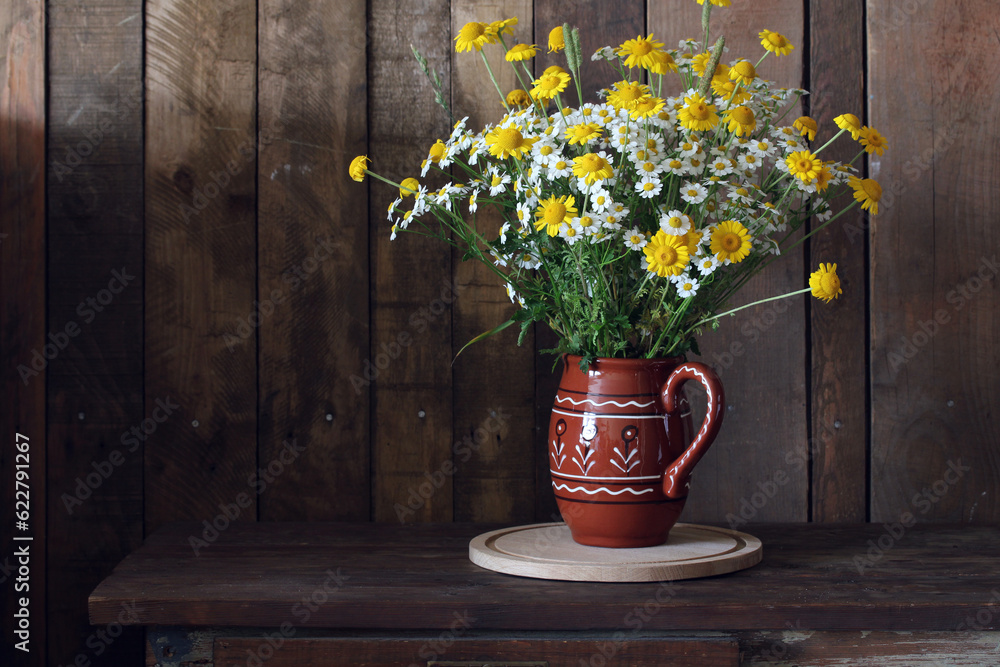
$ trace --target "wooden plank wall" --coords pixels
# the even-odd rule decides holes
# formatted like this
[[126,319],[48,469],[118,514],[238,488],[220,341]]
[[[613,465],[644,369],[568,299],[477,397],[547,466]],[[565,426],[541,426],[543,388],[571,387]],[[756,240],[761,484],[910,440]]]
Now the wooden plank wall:
[[[555,380],[551,359],[535,351],[554,345],[550,331],[537,325],[518,349],[513,329],[454,358],[466,340],[502,321],[513,306],[490,276],[438,243],[407,235],[390,243],[385,209],[398,193],[375,180],[358,185],[345,176],[351,158],[368,153],[378,173],[397,180],[419,174],[419,162],[451,126],[409,51],[416,45],[441,77],[444,99],[474,127],[499,118],[500,107],[481,59],[454,52],[452,36],[467,20],[518,17],[517,40],[545,45],[550,28],[568,21],[584,32],[586,92],[613,81],[588,60],[594,48],[651,32],[669,44],[700,33],[698,6],[690,0],[348,0],[336,2],[277,0],[72,0],[15,0],[0,10],[0,288],[0,351],[6,364],[0,413],[5,507],[10,507],[14,433],[32,437],[33,525],[47,518],[47,540],[36,542],[32,606],[45,622],[36,624],[34,664],[120,664],[141,652],[139,636],[127,632],[97,655],[85,612],[85,595],[149,532],[176,518],[206,522],[190,548],[212,549],[213,535],[235,520],[529,521],[555,518],[543,447]],[[801,107],[820,121],[822,142],[836,114],[854,112],[889,137],[889,152],[858,164],[885,189],[878,219],[851,213],[755,281],[743,299],[800,287],[820,261],[838,262],[846,294],[829,306],[805,298],[740,314],[703,341],[704,359],[720,369],[730,401],[722,436],[699,467],[685,521],[896,521],[907,511],[923,521],[996,522],[1000,473],[997,255],[999,53],[990,3],[760,0],[714,11],[712,31],[727,33],[730,56],[760,54],[759,29],[779,30],[796,44],[792,55],[765,60],[760,73],[786,86],[811,88]],[[17,369],[72,323],[79,329],[38,374],[23,383]],[[490,56],[505,91],[515,86],[495,48]],[[859,147],[843,137],[828,155],[849,160]],[[11,553],[13,518],[5,508],[2,559]],[[561,55],[542,53],[534,70],[561,62]]]

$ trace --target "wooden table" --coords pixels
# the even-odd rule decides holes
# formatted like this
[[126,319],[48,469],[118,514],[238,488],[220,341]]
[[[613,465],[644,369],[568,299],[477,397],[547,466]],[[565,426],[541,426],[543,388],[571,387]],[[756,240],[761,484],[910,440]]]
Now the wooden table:
[[303,665],[697,665],[784,664],[807,665],[1000,665],[1000,530],[994,527],[785,524],[754,526],[746,530],[764,541],[764,562],[751,569],[719,577],[670,583],[573,583],[520,578],[482,570],[467,560],[468,540],[493,526],[458,524],[408,526],[346,523],[235,523],[209,541],[198,524],[172,524],[154,534],[99,585],[89,598],[91,623],[102,626],[119,622],[147,626],[147,665]]

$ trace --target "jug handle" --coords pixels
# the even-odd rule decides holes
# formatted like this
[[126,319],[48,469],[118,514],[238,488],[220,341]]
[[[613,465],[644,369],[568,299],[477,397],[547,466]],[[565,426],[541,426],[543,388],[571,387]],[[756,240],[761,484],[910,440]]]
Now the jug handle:
[[668,498],[677,499],[685,497],[688,492],[690,474],[716,437],[723,421],[725,398],[722,383],[714,370],[704,364],[696,362],[685,362],[673,371],[661,389],[661,398],[667,413],[672,415],[679,407],[678,402],[680,389],[687,380],[694,380],[700,383],[705,390],[707,397],[706,415],[700,429],[691,443],[663,474],[663,492]]

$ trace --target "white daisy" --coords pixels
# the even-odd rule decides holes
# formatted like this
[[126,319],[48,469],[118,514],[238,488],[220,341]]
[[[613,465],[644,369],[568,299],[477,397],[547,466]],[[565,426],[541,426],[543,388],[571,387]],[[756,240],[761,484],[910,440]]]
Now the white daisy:
[[495,196],[506,191],[507,184],[509,186],[511,180],[508,174],[500,172],[493,166],[488,174],[490,181],[490,195]]
[[709,170],[714,176],[722,177],[731,174],[733,171],[733,166],[732,162],[729,158],[721,157],[717,157],[709,164]]
[[561,157],[559,159],[555,159],[550,162],[548,175],[550,180],[553,180],[559,178],[569,178],[572,174],[572,162],[568,161],[565,158]]
[[582,229],[578,222],[572,222],[571,224],[562,226],[559,231],[559,236],[567,241],[568,245],[573,245],[584,236]]
[[641,197],[649,199],[658,195],[662,189],[662,182],[654,176],[645,176],[635,184],[635,189]]
[[609,208],[612,202],[609,192],[603,187],[599,187],[590,191],[590,204],[592,209],[597,212],[603,212]]
[[743,154],[740,154],[737,159],[738,167],[741,171],[754,171],[760,167],[761,163],[761,158],[753,153],[747,153]]
[[585,214],[573,219],[573,224],[577,224],[584,235],[589,236],[593,234],[600,229],[600,220],[589,214]]
[[678,176],[684,176],[687,172],[687,166],[686,161],[676,157],[667,160],[660,164],[662,168],[669,173]]
[[478,207],[477,198],[478,194],[478,190],[473,190],[473,191],[469,198],[469,211],[473,213],[477,211]]
[[694,156],[702,150],[700,144],[697,142],[689,140],[681,143],[679,147],[681,156],[686,158]]
[[702,276],[706,276],[711,274],[719,267],[719,260],[713,255],[708,255],[698,259],[697,268]]
[[680,190],[682,200],[690,204],[701,204],[708,197],[708,192],[706,188],[699,183],[685,182],[682,186]]
[[766,138],[761,138],[750,142],[748,149],[751,154],[759,158],[769,158],[774,154],[775,146],[773,142]]
[[633,228],[624,232],[624,240],[626,247],[627,247],[633,250],[641,250],[648,242],[644,234],[637,229]]
[[684,298],[693,297],[697,293],[699,286],[699,281],[695,278],[691,277],[686,274],[683,274],[675,280],[675,284],[679,296]]
[[691,228],[691,222],[690,218],[679,210],[674,209],[665,213],[659,218],[660,229],[669,235],[676,236],[681,236],[687,233]]
[[522,229],[532,229],[531,218],[531,213],[528,204],[524,202],[519,202],[516,206],[515,213]]

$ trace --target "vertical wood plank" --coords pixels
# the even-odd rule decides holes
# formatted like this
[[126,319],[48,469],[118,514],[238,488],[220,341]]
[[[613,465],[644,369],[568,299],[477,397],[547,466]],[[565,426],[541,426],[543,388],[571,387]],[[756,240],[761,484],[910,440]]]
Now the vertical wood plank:
[[[500,334],[466,349],[454,364],[454,440],[472,438],[478,448],[467,461],[458,463],[454,484],[455,519],[466,521],[527,521],[533,519],[535,486],[534,401],[534,339],[530,331],[519,348],[516,343],[520,327],[510,327]],[[489,270],[472,262],[461,262],[461,254],[455,253],[455,280],[461,295],[453,309],[453,348],[456,353],[467,341],[509,319],[513,307],[503,287]],[[453,106],[458,117],[469,115],[469,127],[479,130],[486,123],[497,123],[504,110],[479,53],[453,53]],[[452,0],[452,36],[468,21],[488,22],[514,17],[520,19],[513,36],[518,42],[533,43],[532,0]],[[519,86],[499,44],[484,48],[503,93]],[[492,239],[501,225],[498,216],[481,208],[475,222]],[[504,426],[495,428],[498,417]]]
[[[789,479],[772,498],[749,514],[754,521],[802,521],[808,517],[808,468],[804,454],[807,448],[805,317],[803,296],[783,302],[776,310],[770,303],[743,311],[734,318],[726,318],[717,332],[705,336],[700,342],[702,360],[716,368],[725,386],[728,405],[722,432],[695,472],[683,521],[723,521],[728,514],[741,518],[741,506],[781,472]],[[723,57],[724,64],[742,57],[755,62],[763,53],[757,33],[764,28],[784,34],[796,47],[790,55],[779,58],[770,55],[759,67],[758,74],[782,87],[802,87],[804,12],[802,3],[789,0],[762,0],[751,3],[735,3],[727,8],[715,8],[712,14],[712,39],[724,33],[729,51]],[[649,4],[647,28],[668,45],[674,47],[679,39],[692,37],[702,41],[699,6],[688,0],[667,0]],[[755,278],[741,292],[735,305],[801,288],[804,283],[803,253],[800,248]],[[799,114],[792,112],[788,124]]]
[[[863,217],[856,209],[810,240],[810,259],[807,270],[814,270],[821,263],[836,262],[845,294],[830,304],[811,302],[809,309],[811,321],[811,402],[812,520],[824,522],[862,522],[866,520],[867,431],[866,362],[866,233],[860,231]],[[810,85],[809,108],[820,129],[812,146],[823,146],[838,130],[833,119],[842,113],[864,116],[864,6],[853,0],[816,1],[810,1]],[[858,152],[859,145],[844,134],[822,154],[823,159],[849,162]],[[849,192],[834,201],[834,210],[839,210],[853,201]]]
[[[872,384],[871,520],[896,521],[907,511],[921,521],[991,522],[1000,519],[1000,501],[995,493],[1000,480],[1000,431],[995,414],[1000,397],[1000,354],[996,333],[1000,328],[1000,302],[997,292],[1000,205],[996,185],[1000,176],[997,158],[999,128],[995,110],[1000,104],[1000,54],[994,4],[983,0],[956,3],[928,0],[916,4],[868,2],[870,121],[889,140],[889,151],[869,159],[870,173],[884,188],[878,216],[871,222]],[[919,48],[920,73],[899,81],[901,71],[913,72],[914,48]]]
[[[0,382],[0,431],[3,442],[0,452],[3,509],[0,513],[2,544],[0,556],[6,566],[14,565],[14,549],[30,544],[31,568],[29,612],[33,621],[29,655],[14,649],[13,616],[24,593],[15,590],[13,573],[7,576],[3,592],[3,664],[46,665],[46,474],[45,373],[22,376],[19,365],[30,371],[34,349],[41,353],[46,342],[45,277],[45,38],[44,3],[40,0],[13,0],[0,7],[0,208],[0,356],[4,362]],[[24,435],[28,442],[29,531],[15,530],[17,513],[16,499],[15,466],[25,462],[17,459],[17,441],[24,442]],[[32,542],[14,541],[14,536],[32,536]]]
[[[536,71],[541,71],[554,64],[566,68],[565,52],[549,54],[547,46],[548,33],[553,28],[567,23],[579,29],[583,59],[581,83],[585,101],[597,102],[596,90],[610,86],[617,78],[616,73],[604,63],[592,62],[589,57],[599,48],[608,45],[616,46],[641,33],[645,34],[646,3],[640,0],[612,3],[590,0],[575,2],[567,0],[534,0],[535,39],[542,48],[536,62]],[[547,437],[552,405],[561,373],[561,364],[553,370],[553,356],[536,352],[535,443],[536,477],[535,519],[541,521],[558,520],[559,514],[552,489],[549,466]],[[535,326],[536,350],[556,348],[559,340],[547,325],[540,324]]]
[[[116,0],[108,2],[50,2],[48,15],[53,47],[49,56],[48,190],[49,324],[52,332],[78,333],[49,365],[48,415],[49,419],[49,624],[59,630],[50,636],[50,663],[71,663],[80,653],[96,660],[86,604],[87,594],[143,539],[143,444],[129,429],[144,422],[143,389],[143,140],[142,1]],[[127,631],[102,653],[102,659],[125,662],[141,657],[141,632]]]
[[348,374],[368,350],[368,269],[365,189],[346,178],[349,160],[366,149],[365,1],[356,0],[333,3],[284,0],[260,0],[259,151],[258,165],[260,350],[259,468],[272,467],[273,483],[258,497],[261,520],[369,519],[369,417],[367,392],[356,395]]
[[[372,353],[351,363],[359,390],[373,389],[374,518],[378,521],[449,521],[453,517],[451,315],[458,292],[453,288],[450,247],[440,242],[404,232],[390,242],[390,223],[386,219],[386,209],[399,193],[383,183],[372,182],[369,220],[372,258]],[[433,88],[419,68],[409,46],[416,46],[442,81],[446,98],[450,97],[451,5],[447,0],[373,2],[370,17],[370,153],[375,171],[397,182],[413,176],[433,190],[446,182],[442,177],[419,178],[421,164],[434,140],[446,138],[451,129],[446,112],[434,102]],[[407,198],[400,210],[407,210],[413,198]]]
[[249,493],[251,503],[241,509],[241,518],[255,519],[256,488],[248,483],[256,463],[256,331],[244,337],[235,334],[237,323],[255,313],[255,176],[258,139],[255,132],[256,5],[250,0],[225,0],[208,4],[187,0],[153,0],[147,4],[146,49],[148,91],[146,137],[146,411],[154,408],[154,401],[168,397],[180,405],[178,417],[163,423],[145,444],[146,528],[151,531],[166,521],[183,518],[211,520],[220,513],[220,503],[235,503],[240,493]]

